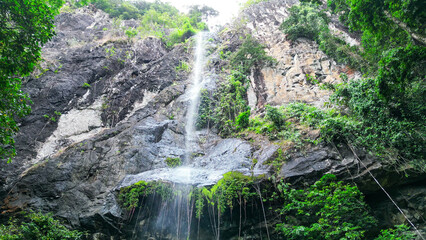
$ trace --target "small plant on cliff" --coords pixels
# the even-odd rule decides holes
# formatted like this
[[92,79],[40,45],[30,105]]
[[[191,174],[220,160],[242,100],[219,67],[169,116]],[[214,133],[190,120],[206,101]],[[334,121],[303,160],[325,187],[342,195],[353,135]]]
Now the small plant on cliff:
[[175,193],[170,185],[166,183],[153,181],[153,182],[140,181],[128,187],[121,188],[118,196],[119,202],[121,206],[128,210],[133,210],[138,207],[140,202],[142,198],[152,194],[155,194],[159,196],[164,200],[169,200]]
[[74,240],[83,239],[84,234],[81,232],[74,230],[75,231],[70,230],[63,225],[57,220],[53,219],[52,214],[44,214],[37,212],[32,212],[25,215],[20,223],[18,220],[11,220],[8,225],[0,225],[0,240],[18,240],[22,239],[47,240]]
[[139,30],[132,28],[129,27],[125,32],[126,36],[127,36],[128,40],[129,41],[135,37],[136,35],[137,37],[138,31]]
[[167,157],[165,161],[167,165],[168,166],[172,168],[177,167],[182,165],[182,162],[180,158],[178,157],[173,158],[171,157]]
[[280,212],[284,217],[284,222],[276,225],[276,230],[282,233],[286,239],[361,239],[367,231],[376,225],[376,221],[373,217],[369,215],[368,207],[364,201],[364,197],[357,187],[341,182],[337,182],[335,175],[327,174],[314,184],[304,190],[291,189],[289,184],[280,184],[278,188],[284,201],[284,205]]
[[185,61],[180,61],[179,65],[175,68],[177,72],[183,71],[187,73],[190,73],[191,72],[191,68],[189,64]]

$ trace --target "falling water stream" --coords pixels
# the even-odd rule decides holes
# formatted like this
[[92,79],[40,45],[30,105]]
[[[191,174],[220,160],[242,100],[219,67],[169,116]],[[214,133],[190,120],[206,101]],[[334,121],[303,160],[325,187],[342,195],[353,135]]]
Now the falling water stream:
[[[196,42],[195,59],[193,67],[192,84],[188,93],[189,100],[189,104],[186,116],[185,131],[185,161],[189,162],[191,156],[190,155],[195,144],[196,144],[195,123],[197,117],[199,100],[200,100],[200,93],[202,88],[204,84],[202,75],[205,62],[204,63],[204,58],[205,50],[203,37],[205,34],[205,32],[199,32],[196,37]],[[188,175],[191,173],[187,171]]]
[[[204,84],[203,79],[204,56],[205,52],[204,38],[205,32],[199,32],[196,37],[195,57],[194,61],[190,87],[186,94],[188,98],[188,106],[186,115],[185,130],[185,149],[184,166],[190,163],[192,153],[197,143],[196,131],[195,130],[195,122],[197,117],[199,100],[200,100],[200,91]],[[172,220],[171,225],[166,227],[171,227],[176,229],[176,239],[189,239],[190,233],[191,221],[193,217],[193,205],[188,198],[192,186],[187,184],[180,184],[175,186],[175,191],[179,192],[171,203],[164,203],[161,209],[157,221],[158,228],[164,228],[164,222],[169,222]],[[185,182],[191,182],[191,167],[181,167],[174,173]]]

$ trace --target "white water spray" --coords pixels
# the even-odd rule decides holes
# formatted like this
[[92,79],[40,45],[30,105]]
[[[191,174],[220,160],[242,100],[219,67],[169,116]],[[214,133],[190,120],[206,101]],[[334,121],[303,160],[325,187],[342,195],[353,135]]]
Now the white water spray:
[[205,34],[203,32],[197,33],[196,40],[195,57],[193,67],[193,71],[191,79],[192,80],[192,84],[188,92],[189,104],[186,116],[185,133],[185,146],[186,150],[185,159],[186,163],[189,163],[190,156],[191,150],[193,150],[196,143],[195,123],[198,113],[198,107],[200,99],[200,92],[203,86],[203,77],[202,75],[205,62],[204,63],[205,46],[203,38]]

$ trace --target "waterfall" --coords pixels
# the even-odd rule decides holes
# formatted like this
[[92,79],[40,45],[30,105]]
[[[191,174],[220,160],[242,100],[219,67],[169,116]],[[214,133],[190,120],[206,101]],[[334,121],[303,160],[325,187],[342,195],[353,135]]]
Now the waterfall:
[[198,107],[200,99],[200,92],[203,86],[203,78],[202,74],[205,61],[204,63],[205,46],[203,38],[205,34],[204,32],[199,32],[196,37],[195,60],[194,58],[193,70],[191,80],[192,80],[192,84],[188,93],[189,101],[189,105],[187,110],[185,128],[185,151],[186,149],[185,160],[188,164],[191,156],[191,150],[193,150],[196,143],[195,123],[198,113]]
[[[189,165],[191,157],[194,147],[197,143],[195,124],[198,113],[198,107],[200,99],[200,92],[204,84],[203,79],[203,68],[205,63],[204,53],[205,55],[204,32],[199,32],[195,38],[196,42],[195,47],[194,60],[190,82],[191,86],[187,92],[188,105],[185,122],[185,154],[184,165]],[[155,225],[160,232],[166,228],[174,232],[177,239],[188,239],[191,233],[191,221],[193,218],[193,212],[194,202],[191,203],[188,197],[193,185],[189,184],[174,184],[174,191],[179,192],[171,202],[167,201],[162,202],[158,217]],[[184,182],[191,182],[191,172],[192,168],[187,166],[176,168],[173,174],[177,178]]]
[[[218,239],[221,222],[220,213],[210,212],[207,218],[200,221],[195,218],[195,198],[191,194],[194,187],[210,186],[218,182],[226,172],[237,171],[247,175],[255,176],[265,174],[267,170],[252,170],[253,163],[251,145],[243,140],[230,138],[222,139],[205,129],[196,132],[196,125],[202,89],[206,88],[211,90],[215,88],[217,76],[211,69],[207,70],[206,64],[209,57],[206,50],[215,46],[213,40],[214,35],[204,32],[200,32],[193,38],[194,42],[192,72],[187,81],[187,90],[177,100],[182,106],[186,106],[186,114],[180,121],[184,126],[184,136],[180,135],[176,138],[176,145],[165,151],[158,149],[162,153],[172,154],[173,157],[178,156],[182,159],[183,166],[175,167],[166,166],[126,176],[121,183],[118,189],[132,185],[142,180],[148,182],[155,181],[166,184],[170,189],[161,187],[155,189],[142,199],[140,208],[133,219],[134,225],[134,239],[147,239],[151,237],[158,239],[193,239],[200,234],[206,239]],[[206,151],[194,157],[193,153],[201,153],[199,137],[204,138],[211,134],[214,144],[210,144],[208,138],[203,142],[209,144]],[[149,127],[158,125],[157,119],[145,120]],[[173,194],[163,196],[169,191]],[[158,155],[164,159],[167,155]],[[199,233],[200,229],[205,229]]]

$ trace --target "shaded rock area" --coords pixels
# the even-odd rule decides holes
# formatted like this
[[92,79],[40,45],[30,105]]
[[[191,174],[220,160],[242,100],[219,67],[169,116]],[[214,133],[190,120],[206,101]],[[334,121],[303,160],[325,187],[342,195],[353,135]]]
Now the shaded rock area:
[[[116,198],[119,189],[141,180],[157,180],[201,186],[214,184],[227,171],[239,171],[247,175],[269,175],[276,169],[269,163],[277,157],[280,145],[265,138],[250,139],[220,138],[213,128],[197,131],[197,145],[191,149],[191,158],[186,160],[185,137],[185,117],[188,105],[188,86],[191,73],[175,70],[181,61],[192,63],[192,40],[168,50],[159,39],[152,37],[130,40],[126,39],[123,29],[138,25],[136,21],[122,21],[120,26],[101,11],[87,7],[72,13],[62,13],[56,18],[57,34],[43,49],[43,60],[39,69],[26,79],[23,88],[33,100],[32,113],[21,121],[16,141],[18,157],[10,164],[0,166],[0,220],[5,221],[16,212],[26,209],[35,209],[52,213],[73,227],[89,231],[95,239],[132,239],[135,235],[134,227],[149,226],[148,217],[128,219],[128,212],[120,208]],[[277,66],[254,69],[249,90],[249,102],[255,112],[260,113],[266,104],[281,105],[300,100],[320,107],[327,101],[329,93],[306,81],[305,75],[309,74],[324,82],[335,83],[340,82],[339,73],[344,72],[353,77],[357,75],[351,69],[338,65],[319,50],[316,44],[306,39],[289,42],[277,27],[288,14],[288,10],[297,0],[264,2],[245,10],[246,30],[266,45],[268,54],[278,60]],[[418,184],[425,178],[406,169],[404,173],[383,165],[373,157],[357,149],[357,158],[348,146],[331,146],[323,144],[291,153],[281,167],[278,176],[299,187],[313,183],[326,173],[333,173],[341,180],[356,183],[367,196],[377,217],[384,220],[386,226],[403,223],[404,219],[381,194],[378,187],[364,166],[373,174],[392,195],[410,218],[425,231],[424,184]],[[278,220],[269,215],[266,224],[261,205],[257,203],[247,208],[247,214],[240,233],[237,214],[223,216],[222,239],[238,239],[239,234],[246,239],[266,239]],[[207,88],[212,89],[223,77],[220,59],[215,51],[218,44],[225,44],[233,52],[241,43],[235,31],[226,31],[214,38],[208,68],[204,75],[215,80]],[[193,178],[186,179],[179,173],[186,168],[169,168],[165,161],[168,157],[184,159],[193,170]],[[201,219],[200,239],[212,239],[211,219]],[[174,239],[168,232],[160,236],[147,232],[141,239]],[[160,212],[163,205],[154,198],[147,202]],[[265,229],[265,224],[269,226],[269,233]]]

